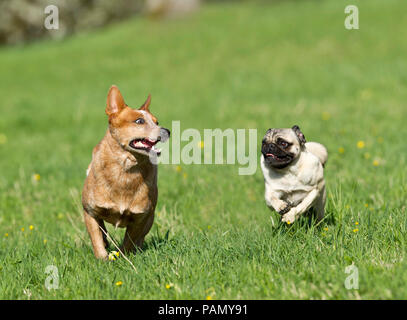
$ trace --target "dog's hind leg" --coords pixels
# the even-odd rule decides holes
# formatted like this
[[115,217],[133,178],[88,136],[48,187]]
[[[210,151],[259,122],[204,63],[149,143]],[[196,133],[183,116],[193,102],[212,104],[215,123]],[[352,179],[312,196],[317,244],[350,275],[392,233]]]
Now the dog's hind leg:
[[107,241],[103,232],[101,229],[106,230],[102,219],[96,219],[90,215],[84,210],[84,218],[87,230],[91,239],[91,241],[95,257],[99,259],[107,259],[108,255],[106,248]]
[[324,186],[320,193],[320,195],[316,201],[315,206],[316,217],[317,221],[318,221],[322,220],[325,214],[326,193],[326,191],[325,186]]
[[153,223],[154,217],[154,213],[150,213],[145,216],[138,219],[134,222],[128,225],[126,231],[121,249],[126,252],[134,251],[139,248],[141,250],[144,240],[144,238],[150,230]]

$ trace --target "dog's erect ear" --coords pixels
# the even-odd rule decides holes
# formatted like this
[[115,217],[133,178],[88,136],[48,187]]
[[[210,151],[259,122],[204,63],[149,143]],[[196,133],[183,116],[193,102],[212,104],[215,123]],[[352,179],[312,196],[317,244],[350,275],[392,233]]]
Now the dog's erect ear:
[[300,145],[303,146],[306,142],[305,136],[304,135],[301,131],[298,125],[294,125],[292,128],[293,132],[294,131],[300,142]]
[[120,91],[117,86],[113,85],[108,92],[107,103],[105,111],[108,116],[118,113],[123,109],[127,106],[126,105]]
[[143,110],[149,112],[149,108],[151,101],[151,95],[149,94],[147,99],[144,103],[139,109],[139,110]]

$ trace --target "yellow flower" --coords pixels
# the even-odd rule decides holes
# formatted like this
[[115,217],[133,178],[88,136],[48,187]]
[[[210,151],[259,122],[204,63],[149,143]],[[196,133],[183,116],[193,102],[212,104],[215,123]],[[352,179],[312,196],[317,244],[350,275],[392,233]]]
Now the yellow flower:
[[0,134],[0,145],[3,144],[7,143],[7,136],[4,134]]
[[322,112],[322,120],[326,121],[330,119],[331,117],[330,113],[328,112]]
[[33,177],[33,178],[35,181],[39,181],[41,178],[42,177],[38,174],[34,174]]
[[47,242],[47,239],[45,239],[43,240],[44,246]]
[[370,153],[366,152],[365,154],[364,152],[364,157],[365,159],[369,159],[371,157]]
[[338,150],[339,153],[342,154],[346,151],[345,150],[343,147],[339,147]]
[[187,173],[183,173],[183,178],[186,179],[187,177]]
[[364,205],[367,209],[369,206],[369,204],[365,203]]
[[204,142],[202,141],[200,141],[199,144],[198,144],[201,149],[205,148],[204,147]]
[[326,231],[328,231],[328,228],[326,227],[323,229]]
[[359,225],[359,222],[355,222],[355,225]]
[[377,159],[373,161],[373,166],[379,166],[379,164],[380,164],[378,160]]
[[116,286],[120,286],[124,283],[121,281],[119,281],[115,283]]
[[58,213],[57,217],[58,219],[62,219],[64,216],[64,214],[62,213]]
[[29,230],[33,231],[32,230],[35,228],[33,227],[35,226],[31,225],[29,226]]
[[212,300],[212,297],[208,295],[206,298],[206,300]]
[[356,233],[360,230],[356,228],[357,229],[353,229],[353,232]]
[[362,149],[366,146],[365,145],[364,141],[358,141],[357,144],[357,148]]
[[173,287],[174,286],[171,282],[170,284],[166,284],[165,288],[166,286],[166,289],[169,289]]
[[22,226],[21,231],[24,232],[25,230],[24,226],[23,228]]
[[181,172],[182,169],[181,166],[177,165],[176,170],[177,172]]
[[6,232],[4,236],[7,237],[10,235],[7,233]]
[[207,226],[208,230],[211,229],[211,226],[209,225]]
[[109,253],[108,257],[109,261],[115,261],[117,256],[118,258],[119,256],[119,252],[115,251],[113,251]]
[[289,225],[292,223],[288,220],[286,223]]

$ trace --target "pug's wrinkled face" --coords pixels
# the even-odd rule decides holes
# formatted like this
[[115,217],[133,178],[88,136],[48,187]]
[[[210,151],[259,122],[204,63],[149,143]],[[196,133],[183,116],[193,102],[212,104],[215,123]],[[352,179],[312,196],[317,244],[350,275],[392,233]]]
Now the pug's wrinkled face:
[[286,167],[296,159],[301,152],[301,150],[305,143],[305,138],[297,125],[292,128],[276,129],[269,129],[266,133],[262,141],[262,147],[261,151],[264,157],[266,164],[274,168],[281,169]]

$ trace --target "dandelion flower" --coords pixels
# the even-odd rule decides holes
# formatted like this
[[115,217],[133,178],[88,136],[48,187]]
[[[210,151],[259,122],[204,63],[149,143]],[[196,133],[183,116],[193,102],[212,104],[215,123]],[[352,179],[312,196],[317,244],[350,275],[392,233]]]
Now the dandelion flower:
[[373,166],[379,166],[379,164],[380,164],[378,160],[377,159],[373,161]]
[[207,226],[208,230],[211,229],[211,225],[209,225]]
[[356,220],[355,225],[359,225],[359,221],[358,223]]
[[357,144],[357,148],[362,149],[365,147],[365,142],[363,141],[358,141]]
[[345,150],[343,147],[339,147],[338,150],[339,153],[342,154],[346,151]]
[[116,286],[120,286],[124,283],[121,281],[119,281],[115,283]]
[[41,178],[40,174],[35,174],[34,173],[33,178],[35,181],[39,181]]
[[167,284],[165,285],[166,289],[169,289],[173,287],[173,284],[171,283],[169,284]]
[[354,231],[352,232],[356,233],[360,230],[357,228],[352,230]]
[[22,226],[21,231],[24,232],[25,230],[24,226],[23,228]]
[[44,246],[47,242],[47,239],[45,239],[43,240]]
[[176,167],[176,171],[179,172],[181,172],[182,169],[181,166],[177,165]]
[[367,209],[369,206],[369,204],[365,203],[364,205]]
[[328,231],[328,227],[326,227],[325,226],[324,231]]
[[206,298],[206,300],[212,300],[212,297],[208,295]]
[[35,226],[31,225],[29,226],[29,230],[33,231],[32,230],[35,228],[33,227]]
[[117,256],[118,258],[119,256],[120,255],[118,251],[113,251],[109,253],[108,257],[109,261],[115,261]]
[[7,233],[6,232],[4,236],[7,237],[10,235]]

